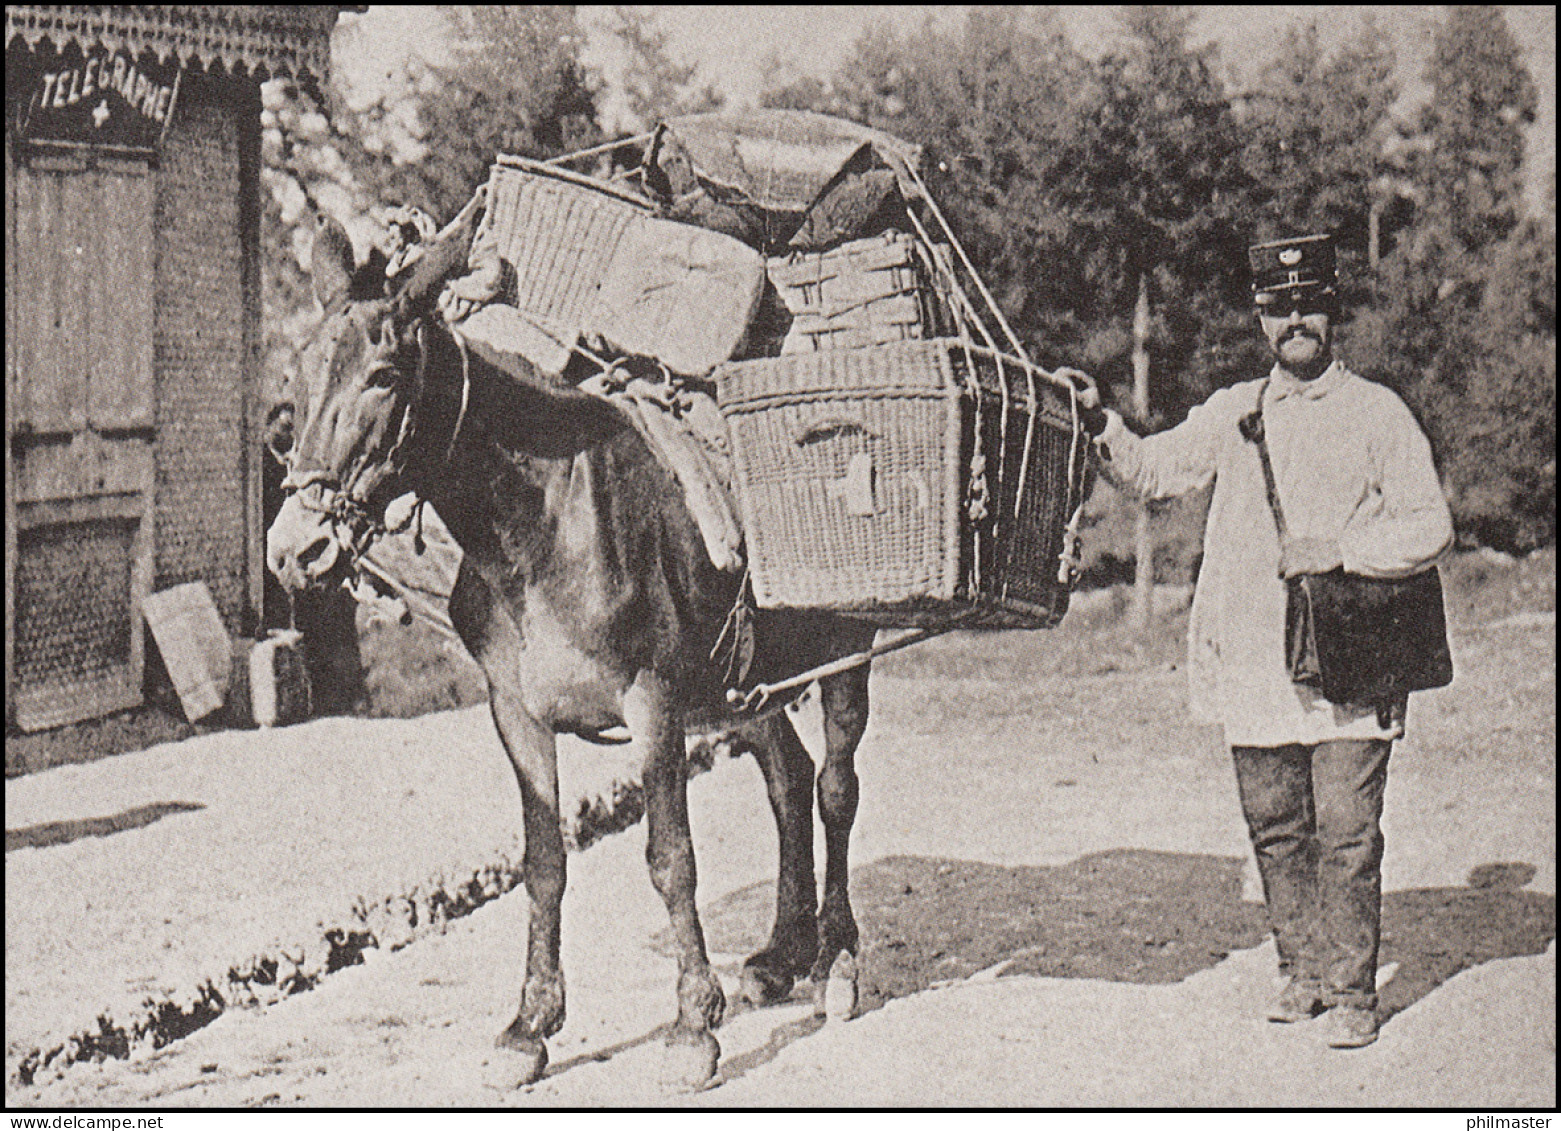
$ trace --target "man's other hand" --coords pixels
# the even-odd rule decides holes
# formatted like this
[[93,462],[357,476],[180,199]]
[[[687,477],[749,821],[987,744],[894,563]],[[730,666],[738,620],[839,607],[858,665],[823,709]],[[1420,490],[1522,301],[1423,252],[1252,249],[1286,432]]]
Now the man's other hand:
[[1327,573],[1342,566],[1342,557],[1336,543],[1320,539],[1292,538],[1285,541],[1281,549],[1279,570],[1281,578],[1287,580],[1298,575]]

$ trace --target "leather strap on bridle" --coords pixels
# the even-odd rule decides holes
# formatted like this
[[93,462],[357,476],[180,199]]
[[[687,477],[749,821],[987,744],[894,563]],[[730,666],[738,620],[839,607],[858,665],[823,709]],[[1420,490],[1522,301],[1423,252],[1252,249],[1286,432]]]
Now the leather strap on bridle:
[[[341,484],[333,474],[322,469],[290,470],[281,484],[284,493],[299,495],[298,504],[306,509],[329,517],[354,529],[353,557],[356,561],[366,550],[368,542],[386,534],[402,533],[417,521],[416,539],[418,553],[422,550],[422,511],[427,501],[420,498],[402,521],[388,525],[370,513],[365,501],[351,491],[355,483]],[[395,442],[386,458],[394,461],[415,429],[413,417],[426,394],[428,374],[428,352],[425,327],[418,327],[419,358],[417,399],[408,404]],[[447,466],[453,458],[469,407],[471,386],[469,350],[464,337],[452,326],[447,326],[461,358],[462,382],[460,405],[444,454],[444,462]],[[316,484],[322,487],[321,504],[316,504],[303,495]]]

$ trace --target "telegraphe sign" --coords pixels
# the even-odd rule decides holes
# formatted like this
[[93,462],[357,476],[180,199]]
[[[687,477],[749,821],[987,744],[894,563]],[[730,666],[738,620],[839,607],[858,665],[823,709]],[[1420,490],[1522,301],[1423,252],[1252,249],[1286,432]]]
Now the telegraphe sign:
[[12,103],[17,137],[33,143],[94,146],[145,151],[156,150],[173,115],[181,73],[176,63],[162,64],[153,59],[137,59],[123,51],[98,48],[82,55],[73,51],[39,60],[19,87]]

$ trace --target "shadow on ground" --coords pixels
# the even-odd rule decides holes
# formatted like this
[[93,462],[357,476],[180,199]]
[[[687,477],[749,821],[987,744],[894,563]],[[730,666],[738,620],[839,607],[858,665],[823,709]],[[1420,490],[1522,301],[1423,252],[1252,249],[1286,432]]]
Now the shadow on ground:
[[43,823],[5,831],[5,849],[7,853],[17,849],[31,847],[39,848],[66,844],[88,836],[108,836],[149,825],[171,814],[202,810],[204,805],[187,802],[165,802],[136,807],[111,816]]
[[1467,887],[1412,889],[1384,894],[1380,966],[1398,963],[1397,972],[1380,990],[1380,1011],[1384,1021],[1419,1001],[1456,974],[1494,960],[1542,954],[1555,937],[1555,895],[1520,890],[1536,875],[1534,866],[1524,863],[1487,864],[1471,871]]
[[[1244,861],[1240,858],[1122,849],[1082,857],[1061,867],[1007,867],[975,862],[902,856],[882,859],[852,872],[852,897],[862,936],[862,1009],[873,1010],[890,1000],[994,968],[1001,974],[1095,979],[1142,984],[1172,984],[1217,964],[1232,952],[1261,945],[1268,933],[1262,905],[1241,900]],[[1381,993],[1384,1017],[1397,1014],[1461,971],[1496,959],[1541,954],[1555,934],[1555,897],[1520,890],[1535,874],[1529,865],[1503,864],[1476,868],[1467,887],[1394,891],[1384,895],[1382,965],[1399,965]],[[714,952],[746,955],[763,947],[773,918],[774,885],[767,882],[736,892],[700,911],[707,938]]]

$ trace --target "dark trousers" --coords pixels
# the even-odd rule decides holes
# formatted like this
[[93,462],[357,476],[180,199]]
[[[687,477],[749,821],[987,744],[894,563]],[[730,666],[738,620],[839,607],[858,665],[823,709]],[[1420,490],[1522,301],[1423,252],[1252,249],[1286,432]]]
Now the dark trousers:
[[1326,1003],[1376,1008],[1375,979],[1380,939],[1382,835],[1381,820],[1391,740],[1355,740],[1275,747],[1233,747],[1233,755],[1240,799],[1256,857],[1283,975],[1319,984]]

